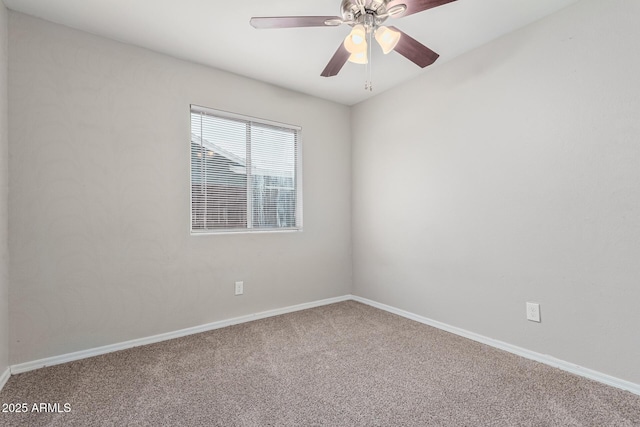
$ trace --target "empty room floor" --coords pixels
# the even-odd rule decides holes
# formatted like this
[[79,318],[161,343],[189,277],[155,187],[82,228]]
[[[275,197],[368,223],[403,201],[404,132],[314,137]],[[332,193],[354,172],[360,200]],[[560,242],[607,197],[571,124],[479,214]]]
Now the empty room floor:
[[[640,397],[389,313],[354,301],[348,301],[255,321],[12,376],[0,394],[1,403],[28,403],[28,413],[1,413],[0,425],[75,426],[113,425],[260,426],[270,425],[395,426],[640,426]],[[31,412],[31,405],[38,402],[59,403],[58,412]]]

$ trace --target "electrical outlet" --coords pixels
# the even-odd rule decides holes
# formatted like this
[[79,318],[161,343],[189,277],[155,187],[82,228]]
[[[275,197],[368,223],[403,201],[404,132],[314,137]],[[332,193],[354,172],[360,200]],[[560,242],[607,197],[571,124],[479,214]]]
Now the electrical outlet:
[[541,322],[540,313],[540,306],[538,303],[528,302],[526,304],[526,311],[527,319],[531,321],[537,322]]
[[243,281],[236,281],[235,284],[235,295],[242,295],[243,293]]

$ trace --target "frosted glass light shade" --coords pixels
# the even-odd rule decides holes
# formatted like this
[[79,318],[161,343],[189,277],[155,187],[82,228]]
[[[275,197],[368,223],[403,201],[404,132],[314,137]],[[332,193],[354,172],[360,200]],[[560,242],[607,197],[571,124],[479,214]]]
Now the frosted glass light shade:
[[366,33],[365,29],[363,25],[355,25],[350,34],[345,38],[344,42],[344,46],[348,52],[352,54],[366,51],[367,46],[366,39]]
[[368,59],[366,49],[362,52],[354,53],[350,55],[349,59],[349,63],[350,62],[358,64],[366,64],[368,63]]
[[392,30],[385,26],[380,26],[375,33],[375,38],[381,47],[384,54],[387,54],[395,48],[399,41],[401,36],[400,32]]

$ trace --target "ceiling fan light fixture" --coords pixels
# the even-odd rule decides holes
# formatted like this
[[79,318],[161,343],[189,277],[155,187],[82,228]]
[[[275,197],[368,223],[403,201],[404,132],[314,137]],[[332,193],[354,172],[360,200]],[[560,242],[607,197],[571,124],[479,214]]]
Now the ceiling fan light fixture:
[[401,33],[397,31],[392,30],[385,26],[380,26],[375,33],[375,38],[378,43],[381,47],[384,54],[388,54],[390,52],[395,48],[399,41],[401,37]]
[[365,51],[367,47],[366,38],[366,33],[365,29],[363,25],[355,25],[349,35],[348,34],[344,41],[344,46],[348,52],[352,54],[359,53]]
[[348,60],[353,63],[358,64],[366,64],[368,63],[368,59],[366,49],[364,51],[351,54]]
[[422,68],[432,64],[439,58],[438,54],[410,36],[394,27],[381,26],[389,17],[398,18],[424,11],[453,2],[458,0],[341,0],[340,16],[281,16],[251,17],[250,24],[255,28],[261,29],[272,28],[327,27],[342,25],[348,25],[352,27],[320,75],[326,77],[336,76],[347,62],[365,65],[365,90],[372,91],[372,64],[373,60],[372,43],[374,37],[385,55],[393,50]]

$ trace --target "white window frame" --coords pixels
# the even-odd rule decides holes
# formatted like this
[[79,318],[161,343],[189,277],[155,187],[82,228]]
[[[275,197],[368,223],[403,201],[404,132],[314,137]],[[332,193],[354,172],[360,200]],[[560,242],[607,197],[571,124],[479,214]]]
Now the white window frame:
[[[292,227],[256,228],[248,227],[251,225],[252,211],[252,197],[247,196],[247,228],[241,228],[215,229],[194,230],[192,221],[193,217],[193,189],[191,152],[189,155],[189,190],[190,194],[189,215],[189,220],[190,234],[193,236],[198,236],[224,234],[261,233],[274,233],[299,232],[303,230],[303,159],[302,152],[303,148],[302,139],[302,128],[298,126],[270,120],[263,119],[197,105],[191,104],[189,116],[193,113],[202,113],[222,118],[233,119],[295,130],[297,134],[295,175],[296,189],[296,226]],[[189,139],[191,142],[191,119],[189,122]],[[251,192],[249,179],[247,179],[247,192]]]

